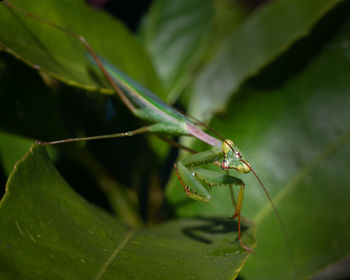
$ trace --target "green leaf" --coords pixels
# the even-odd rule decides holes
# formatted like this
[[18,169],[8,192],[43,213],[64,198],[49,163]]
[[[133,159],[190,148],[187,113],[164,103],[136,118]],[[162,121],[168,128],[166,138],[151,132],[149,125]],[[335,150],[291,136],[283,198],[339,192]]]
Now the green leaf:
[[[24,158],[17,163],[8,181],[5,194],[0,205],[0,263],[0,279],[155,279],[213,279],[219,270],[221,279],[232,279],[240,270],[250,253],[241,249],[239,243],[235,241],[234,224],[226,218],[201,218],[177,220],[153,228],[136,230],[125,226],[108,214],[85,201],[70,188],[53,166],[42,147],[34,145]],[[249,246],[254,246],[254,228],[245,231],[244,238]]]
[[167,101],[171,103],[175,102],[179,95],[193,80],[200,68],[204,66],[208,58],[232,31],[247,13],[241,2],[234,0],[235,1],[220,0],[216,1],[210,0],[194,0],[190,1],[182,0],[158,0],[153,2],[149,13],[148,13],[141,32],[141,37],[147,50],[151,57],[158,75],[162,81],[163,87],[168,94]]
[[[241,275],[247,279],[304,279],[316,274],[326,267],[348,256],[350,248],[348,240],[350,229],[350,191],[349,187],[350,175],[348,171],[350,152],[350,42],[350,22],[345,11],[349,9],[349,1],[324,20],[314,34],[295,49],[285,54],[283,58],[244,86],[235,98],[227,105],[229,113],[215,117],[211,126],[228,138],[232,138],[245,154],[271,195],[284,222],[296,263],[296,270],[294,275],[291,259],[279,225],[270,205],[253,175],[240,175],[246,184],[246,191],[243,207],[243,215],[253,220],[258,229],[256,254],[250,258]],[[213,199],[205,209],[185,199],[179,183],[174,181],[168,190],[169,196],[177,206],[177,213],[182,216],[201,215],[219,215],[233,212],[228,190],[223,188],[213,189]],[[295,71],[281,75],[285,60],[289,62],[288,66]]]
[[282,0],[278,1],[270,1],[248,17],[237,30],[233,32],[212,60],[208,63],[195,82],[193,95],[189,107],[190,114],[201,119],[210,120],[213,113],[223,110],[230,97],[240,86],[246,80],[256,74],[290,47],[295,42],[308,34],[317,21],[337,4],[342,0],[311,0],[307,1],[301,0]]
[[[0,9],[0,23],[2,27],[0,31],[0,47],[19,58],[34,68],[46,72],[68,84],[91,90],[99,89],[103,85],[110,87],[105,81],[105,77],[92,64],[88,58],[87,51],[77,39],[62,32],[35,20],[7,7],[1,2]],[[97,53],[154,91],[161,92],[159,84],[148,57],[143,49],[122,24],[105,13],[96,11],[86,5],[83,0],[76,1],[58,0],[39,0],[34,2],[22,0],[15,0],[10,2],[28,11],[76,34],[83,35]],[[106,92],[111,93],[111,89]]]
[[210,21],[208,19],[212,17],[213,9],[211,0],[198,1],[154,1],[147,19],[147,25],[143,27],[143,39],[152,59],[165,87],[166,91],[170,91],[186,66],[189,63],[194,52],[198,52],[198,49],[203,36],[207,31],[210,25]]

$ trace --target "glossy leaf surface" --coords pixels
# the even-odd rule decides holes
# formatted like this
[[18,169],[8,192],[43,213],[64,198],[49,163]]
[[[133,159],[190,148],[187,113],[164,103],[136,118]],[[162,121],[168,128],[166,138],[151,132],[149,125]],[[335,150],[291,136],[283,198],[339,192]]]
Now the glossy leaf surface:
[[[231,220],[203,218],[178,220],[159,226],[142,230],[130,229],[108,214],[87,202],[70,188],[53,166],[43,148],[39,146],[33,146],[23,159],[17,163],[8,181],[5,194],[0,205],[0,223],[1,229],[0,259],[2,264],[0,274],[2,279],[75,279],[80,278],[103,279],[176,279],[191,278],[212,279],[216,274],[219,269],[223,277],[229,279],[239,271],[249,255],[247,251],[242,250],[234,239],[236,229]],[[244,237],[248,245],[253,246],[253,240],[248,233]]]

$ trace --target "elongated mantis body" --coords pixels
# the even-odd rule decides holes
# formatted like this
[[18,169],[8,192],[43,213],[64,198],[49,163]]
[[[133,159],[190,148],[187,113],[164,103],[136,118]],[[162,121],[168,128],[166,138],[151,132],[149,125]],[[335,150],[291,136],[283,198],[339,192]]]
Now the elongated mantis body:
[[[170,136],[192,136],[211,146],[211,149],[191,155],[177,162],[174,166],[178,177],[182,185],[187,196],[198,201],[207,202],[211,201],[210,187],[217,185],[225,185],[229,186],[234,185],[239,187],[239,191],[234,214],[232,218],[238,218],[238,239],[242,247],[248,251],[253,251],[243,243],[241,235],[241,212],[243,201],[245,183],[241,180],[222,171],[234,169],[240,173],[247,173],[252,171],[261,185],[269,200],[284,232],[284,228],[280,217],[271,199],[264,186],[250,165],[245,156],[231,140],[226,140],[214,132],[217,138],[210,135],[200,129],[201,123],[183,114],[164,102],[151,92],[143,87],[99,56],[90,46],[84,37],[83,37],[22,9],[14,5],[6,0],[2,0],[3,4],[12,9],[63,32],[79,40],[85,47],[91,59],[104,75],[115,92],[128,109],[137,117],[151,124],[129,132],[78,138],[73,138],[47,142],[38,142],[43,145],[65,143],[86,140],[92,140],[108,138],[115,138],[135,135],[147,132]],[[220,164],[221,170],[215,171],[206,170],[200,167],[212,163]]]

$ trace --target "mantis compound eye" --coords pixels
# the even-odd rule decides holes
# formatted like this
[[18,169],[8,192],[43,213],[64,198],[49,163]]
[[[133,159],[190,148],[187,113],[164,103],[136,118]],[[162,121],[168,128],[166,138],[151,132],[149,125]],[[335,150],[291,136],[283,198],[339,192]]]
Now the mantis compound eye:
[[228,139],[226,139],[226,140],[222,142],[222,151],[225,155],[226,154],[231,150],[234,145],[234,142],[232,140]]
[[240,165],[235,168],[238,172],[243,173],[248,173],[252,170],[245,164],[241,164],[243,165]]

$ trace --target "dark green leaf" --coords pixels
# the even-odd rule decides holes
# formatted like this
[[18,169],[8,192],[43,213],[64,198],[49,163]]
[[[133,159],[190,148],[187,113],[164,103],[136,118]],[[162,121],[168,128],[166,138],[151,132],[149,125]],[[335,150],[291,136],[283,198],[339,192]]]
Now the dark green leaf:
[[[0,260],[1,264],[0,273],[1,279],[199,279],[213,279],[220,270],[220,279],[230,279],[239,272],[250,253],[241,249],[239,243],[235,241],[234,224],[226,218],[200,218],[174,221],[160,226],[142,230],[131,229],[121,224],[118,220],[87,202],[74,192],[62,178],[51,163],[42,147],[34,145],[23,159],[18,162],[8,181],[5,194],[0,205]],[[254,246],[254,228],[245,231],[244,238],[249,246]]]
[[[102,74],[93,65],[88,58],[87,52],[78,40],[61,31],[25,16],[18,12],[10,9],[1,2],[0,9],[0,37],[1,47],[30,65],[36,69],[40,69],[69,84],[78,86],[88,89],[98,89],[107,84]],[[96,11],[86,5],[83,0],[76,1],[58,0],[33,1],[15,0],[12,3],[67,30],[85,37],[95,51],[100,55],[156,92],[161,92],[158,81],[155,75],[150,62],[142,47],[131,35],[121,23],[104,13]]]
[[214,11],[212,0],[198,1],[155,1],[153,4],[147,19],[147,24],[144,29],[143,39],[152,58],[158,73],[161,78],[167,92],[171,90],[183,72],[187,65],[191,64],[190,61],[195,52],[199,52],[199,47],[204,35],[210,26],[210,19]]
[[142,30],[142,39],[151,57],[160,78],[168,95],[167,100],[172,103],[177,99],[179,95],[188,85],[192,83],[197,71],[206,64],[208,59],[222,43],[225,38],[231,33],[246,14],[247,12],[240,1],[233,1],[221,0],[217,1],[207,0],[195,0],[190,1],[184,0],[177,1],[169,0],[158,0],[153,3]]

